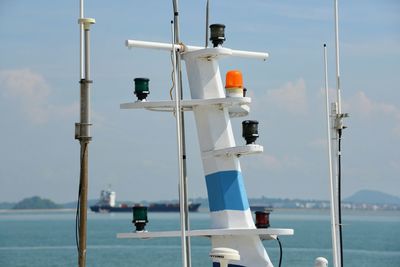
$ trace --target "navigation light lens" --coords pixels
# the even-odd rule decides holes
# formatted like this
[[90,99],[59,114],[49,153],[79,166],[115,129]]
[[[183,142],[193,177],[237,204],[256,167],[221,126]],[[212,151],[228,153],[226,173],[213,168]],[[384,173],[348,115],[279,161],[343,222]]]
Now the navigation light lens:
[[225,25],[223,24],[213,24],[211,25],[210,26],[210,39],[212,42],[214,47],[216,47],[221,46],[226,39],[225,38]]
[[133,222],[136,228],[136,231],[139,232],[145,231],[145,227],[148,221],[147,214],[147,207],[143,206],[134,206],[133,209]]
[[145,101],[149,93],[149,79],[147,78],[135,78],[134,80],[135,86],[135,90],[134,92],[137,97],[139,101]]
[[242,122],[242,135],[243,137],[246,141],[246,145],[250,144],[254,144],[256,140],[259,136],[258,131],[258,121],[254,120],[246,120]]
[[257,211],[255,212],[256,218],[256,227],[259,228],[268,228],[270,226],[269,217],[270,213],[265,211]]

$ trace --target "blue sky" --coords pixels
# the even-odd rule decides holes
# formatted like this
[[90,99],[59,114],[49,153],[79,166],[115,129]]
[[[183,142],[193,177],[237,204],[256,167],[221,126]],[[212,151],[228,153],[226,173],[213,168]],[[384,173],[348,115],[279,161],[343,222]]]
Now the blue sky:
[[[221,61],[221,73],[231,69],[241,69],[253,103],[250,118],[260,121],[260,136],[258,143],[264,146],[264,155],[241,158],[248,196],[329,199],[327,168],[322,44],[328,44],[330,88],[335,89],[333,0],[277,1],[211,1],[211,23],[226,23],[226,47],[245,50],[270,52],[270,58],[265,62],[232,58]],[[77,24],[79,1],[55,1],[1,0],[0,6],[0,120],[2,125],[0,135],[0,201],[17,201],[27,196],[38,195],[62,202],[76,199],[79,173],[79,144],[74,138],[74,123],[78,121],[79,85],[79,28]],[[150,77],[151,100],[168,99],[171,67],[168,53],[139,49],[128,50],[123,44],[126,39],[170,42],[171,1],[103,1],[85,0],[85,15],[96,19],[97,23],[92,28],[92,75],[93,141],[90,145],[90,179],[89,198],[97,198],[100,190],[111,184],[120,200],[152,200],[177,198],[176,132],[173,116],[169,114],[118,109],[120,103],[133,101],[132,80],[136,77]],[[343,193],[346,197],[361,189],[374,189],[399,196],[400,180],[400,15],[400,3],[396,0],[339,1],[340,13],[341,66],[344,112],[350,113],[343,141]],[[182,42],[192,45],[204,45],[204,15],[205,1],[180,1]],[[206,196],[206,192],[193,116],[187,113],[189,193],[191,197]],[[237,143],[242,144],[240,127],[242,119],[234,119],[233,124]],[[189,96],[187,82],[184,95]]]

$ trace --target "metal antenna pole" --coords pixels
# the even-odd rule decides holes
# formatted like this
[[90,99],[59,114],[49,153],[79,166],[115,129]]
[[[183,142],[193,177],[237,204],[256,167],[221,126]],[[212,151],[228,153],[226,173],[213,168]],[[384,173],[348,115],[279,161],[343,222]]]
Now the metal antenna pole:
[[[188,179],[187,174],[187,164],[186,157],[187,159],[186,150],[185,129],[185,125],[184,112],[180,109],[180,122],[181,126],[180,129],[182,157],[183,181],[183,185],[181,189],[183,192],[183,198],[185,221],[184,226],[187,231],[190,229],[189,218],[188,197],[187,182]],[[176,82],[180,93],[180,98],[182,101],[183,97],[182,74],[181,59],[181,55],[179,50],[174,50],[176,57],[176,68],[177,78]],[[175,44],[180,44],[179,18],[179,11],[178,0],[173,0],[174,22],[174,40]],[[186,238],[186,266],[191,267],[191,253],[190,238],[188,235]]]
[[176,56],[174,44],[175,36],[174,25],[171,25],[172,31],[172,51],[174,80],[175,98],[175,113],[176,117],[177,139],[178,155],[179,177],[179,191],[180,209],[181,229],[182,259],[182,266],[185,267],[187,266],[187,252],[186,231],[185,222],[186,220],[184,202],[184,189],[183,191],[184,180],[182,158],[182,152],[181,123],[181,102],[180,91],[176,82],[178,78],[176,67]]
[[341,114],[342,110],[341,109],[341,92],[340,73],[340,61],[339,56],[340,58],[339,47],[339,34],[338,15],[338,0],[334,0],[335,10],[335,15],[334,13],[335,19],[335,36],[336,64],[336,80],[337,92],[338,114]]
[[331,134],[332,130],[330,120],[331,122],[330,109],[329,97],[328,74],[327,51],[326,44],[324,44],[324,55],[325,77],[325,82],[326,104],[327,126],[328,152],[328,159],[330,186],[330,200],[331,210],[330,208],[331,213],[332,243],[334,267],[337,267],[339,260],[337,250],[337,237],[336,233],[337,229],[336,218],[336,210],[335,185],[333,175],[332,152],[331,141],[332,143]]
[[339,50],[339,41],[338,4],[338,0],[334,0],[335,32],[336,63],[336,75],[337,97],[335,117],[335,124],[334,128],[336,131],[336,136],[337,144],[336,148],[337,156],[337,162],[336,166],[337,172],[336,171],[337,183],[337,199],[338,219],[337,217],[339,245],[338,243],[339,251],[338,251],[340,258],[339,267],[343,267],[343,250],[342,227],[341,204],[341,187],[342,181],[341,160],[341,142],[343,129],[347,128],[343,124],[343,119],[349,116],[347,113],[342,113],[341,98],[341,93],[340,70],[340,63],[339,59],[340,55]]
[[208,32],[209,34],[209,28],[208,30],[209,26],[209,0],[207,0],[206,9],[206,25],[205,29],[206,33],[205,38],[205,48],[209,47],[208,46],[208,41],[209,37]]
[[90,70],[90,50],[89,52],[90,44],[89,34],[90,30],[90,25],[95,23],[95,20],[90,18],[80,18],[78,21],[84,29],[84,51],[81,51],[81,55],[84,55],[84,64],[80,64],[84,67],[84,76],[80,81],[80,123],[76,123],[75,138],[79,140],[81,146],[80,155],[81,161],[80,172],[79,195],[78,205],[79,222],[78,261],[79,267],[85,267],[86,263],[86,245],[87,213],[87,203],[88,181],[88,145],[91,140],[90,129],[91,124],[90,119],[90,83],[92,83],[89,76]]
[[[80,24],[80,79],[83,79],[84,77],[84,71],[83,73],[84,65],[83,51],[83,47],[84,31],[83,24]],[[84,17],[84,4],[83,0],[80,0],[80,14],[79,19],[83,19]]]

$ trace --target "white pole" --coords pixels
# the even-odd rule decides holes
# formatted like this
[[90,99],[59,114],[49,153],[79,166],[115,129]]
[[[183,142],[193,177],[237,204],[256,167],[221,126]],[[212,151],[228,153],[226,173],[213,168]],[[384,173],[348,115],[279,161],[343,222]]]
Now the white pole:
[[78,226],[79,230],[78,254],[79,267],[85,267],[86,263],[87,219],[87,203],[88,181],[89,176],[88,165],[89,142],[91,141],[90,130],[91,123],[90,122],[90,83],[92,82],[90,79],[90,34],[89,36],[90,29],[90,25],[95,23],[95,20],[91,18],[81,18],[78,22],[83,26],[84,32],[83,59],[84,57],[84,78],[80,80],[80,123],[76,124],[77,129],[76,130],[77,135],[75,138],[80,141],[81,149],[81,166],[79,188],[79,200],[78,204],[79,222]]
[[342,230],[341,221],[341,172],[339,163],[340,161],[340,146],[339,144],[341,136],[341,132],[343,128],[342,116],[341,97],[341,91],[340,70],[340,66],[339,37],[339,25],[338,4],[338,0],[334,0],[335,31],[336,70],[337,101],[337,107],[335,115],[335,119],[336,141],[337,141],[336,146],[337,157],[336,172],[336,194],[337,200],[337,225],[338,251],[340,260],[339,261],[338,266],[341,267],[343,263]]
[[205,28],[206,32],[205,37],[205,48],[209,47],[208,46],[208,42],[209,34],[208,36],[209,28],[208,30],[209,26],[209,0],[207,0],[206,7],[206,23]]
[[340,74],[340,66],[339,55],[340,57],[339,48],[339,34],[338,15],[338,0],[334,0],[335,10],[335,36],[336,64],[336,77],[337,95],[338,111],[337,109],[338,114],[341,114],[342,110],[341,109],[341,93]]
[[337,239],[336,246],[338,257],[338,263],[337,267],[341,267],[341,260],[340,235],[340,230],[339,211],[340,207],[339,198],[339,189],[338,162],[337,158],[338,154],[338,132],[336,128],[337,122],[338,107],[337,102],[332,102],[331,105],[331,138],[333,134],[331,146],[332,144],[332,155],[335,155],[335,159],[332,161],[334,165],[333,176],[334,174],[334,197],[335,223],[336,241]]
[[327,128],[328,155],[329,174],[330,184],[330,201],[331,209],[330,207],[331,217],[331,225],[332,239],[333,259],[334,267],[338,266],[337,240],[336,231],[336,212],[335,188],[333,174],[332,158],[331,135],[330,112],[329,94],[328,77],[327,53],[326,43],[324,44],[324,54],[325,76],[325,82],[326,104]]
[[[187,180],[188,182],[187,172],[186,145],[185,132],[185,119],[184,112],[179,108],[180,116],[180,125],[179,132],[180,130],[181,149],[180,160],[182,173],[181,188],[183,200],[181,207],[183,203],[184,221],[183,225],[185,230],[189,230],[189,219],[188,198]],[[174,28],[173,37],[173,44],[178,44],[182,41],[180,39],[179,6],[179,0],[173,0],[173,9],[174,15],[173,24]],[[182,74],[181,59],[181,55],[180,51],[174,51],[176,57],[175,60],[176,67],[175,72],[177,76],[175,82],[180,94],[179,95],[181,101],[183,97]],[[190,237],[186,237],[185,247],[186,259],[186,266],[191,267],[191,258]]]
[[185,267],[187,266],[187,257],[186,228],[186,215],[185,211],[184,190],[183,186],[184,184],[183,166],[182,161],[182,148],[181,125],[181,101],[180,92],[178,84],[178,76],[176,66],[176,52],[174,43],[175,39],[175,33],[174,26],[175,25],[171,24],[172,32],[172,44],[171,44],[173,63],[174,82],[175,96],[175,111],[176,121],[177,137],[178,157],[179,179],[179,192],[180,212],[181,234],[181,242],[182,266]]
[[[204,47],[184,45],[180,44],[174,44],[172,47],[170,43],[151,42],[147,41],[131,40],[126,40],[125,45],[129,48],[136,47],[141,48],[145,48],[163,50],[171,51],[173,49],[179,49],[182,53],[196,51],[205,49]],[[266,60],[269,55],[268,53],[236,50],[229,49],[227,48],[223,48],[224,53],[231,53],[232,56],[257,59]],[[214,48],[208,48],[211,50]]]
[[[84,79],[84,60],[83,49],[84,43],[83,45],[84,33],[84,25],[82,24],[80,24],[80,79]],[[83,19],[84,17],[84,0],[80,0],[80,15],[79,19]]]

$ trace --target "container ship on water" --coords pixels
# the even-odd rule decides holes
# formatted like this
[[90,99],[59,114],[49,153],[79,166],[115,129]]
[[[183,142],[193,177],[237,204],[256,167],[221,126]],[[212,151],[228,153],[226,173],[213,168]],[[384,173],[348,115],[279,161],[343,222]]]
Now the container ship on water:
[[[106,213],[111,212],[132,212],[133,206],[143,206],[140,204],[129,205],[125,203],[121,203],[120,205],[116,205],[116,195],[114,191],[106,190],[102,190],[100,196],[100,200],[94,205],[90,207],[91,211],[96,212]],[[180,212],[180,207],[179,203],[152,203],[147,206],[149,212]],[[201,204],[199,203],[189,203],[188,208],[190,212],[197,212]]]

